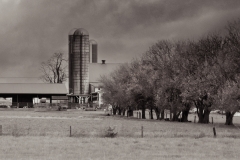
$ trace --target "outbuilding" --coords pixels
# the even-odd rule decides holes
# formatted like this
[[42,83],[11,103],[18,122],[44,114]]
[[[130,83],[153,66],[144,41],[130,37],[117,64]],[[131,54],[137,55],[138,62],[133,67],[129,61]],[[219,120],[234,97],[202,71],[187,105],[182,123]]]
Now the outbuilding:
[[67,99],[67,91],[68,93],[66,86],[63,84],[55,84],[49,83],[51,84],[45,83],[0,83],[0,97],[7,98],[12,98],[12,106],[20,107],[29,106],[27,107],[32,106],[34,102],[34,98],[39,98],[37,99],[45,98],[50,100],[50,103],[52,103],[52,100],[57,100],[59,97],[59,100]]

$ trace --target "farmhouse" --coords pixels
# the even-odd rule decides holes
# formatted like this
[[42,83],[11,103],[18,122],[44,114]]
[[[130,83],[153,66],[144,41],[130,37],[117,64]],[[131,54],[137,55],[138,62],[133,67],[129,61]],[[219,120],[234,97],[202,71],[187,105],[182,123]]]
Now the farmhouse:
[[98,95],[98,99],[94,102],[97,103],[100,105],[104,103],[103,102],[101,96],[102,93],[100,92],[101,88],[101,83],[99,81],[101,77],[101,76],[106,75],[106,76],[113,72],[113,71],[119,67],[120,63],[107,63],[103,62],[105,63],[95,63],[89,64],[89,80],[90,94],[93,93],[97,93]]

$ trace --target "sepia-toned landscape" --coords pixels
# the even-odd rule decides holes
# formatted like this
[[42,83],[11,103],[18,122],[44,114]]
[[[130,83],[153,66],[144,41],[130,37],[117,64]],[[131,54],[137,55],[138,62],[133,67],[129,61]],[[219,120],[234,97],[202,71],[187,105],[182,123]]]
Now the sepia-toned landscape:
[[177,159],[188,160],[240,160],[240,15],[240,0],[79,0],[0,0],[0,144],[0,160],[142,160],[173,160]]

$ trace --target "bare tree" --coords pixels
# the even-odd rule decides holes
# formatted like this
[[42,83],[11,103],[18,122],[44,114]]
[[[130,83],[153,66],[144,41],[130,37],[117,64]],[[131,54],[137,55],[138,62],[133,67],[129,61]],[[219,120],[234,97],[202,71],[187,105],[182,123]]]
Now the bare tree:
[[45,62],[42,62],[41,64],[40,71],[42,72],[42,76],[39,78],[45,82],[54,83],[64,83],[62,82],[66,81],[67,75],[66,71],[67,65],[67,61],[68,60],[64,59],[64,54],[60,52],[56,53],[54,53],[50,59]]

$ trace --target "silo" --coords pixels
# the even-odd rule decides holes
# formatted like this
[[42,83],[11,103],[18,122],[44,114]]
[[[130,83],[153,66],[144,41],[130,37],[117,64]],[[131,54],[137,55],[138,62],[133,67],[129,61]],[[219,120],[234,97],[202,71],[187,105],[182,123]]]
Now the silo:
[[71,94],[74,96],[83,96],[87,96],[89,93],[89,35],[88,33],[85,29],[82,28],[78,29],[73,29],[69,34],[69,94]]
[[98,46],[96,41],[94,40],[90,40],[90,53],[91,61],[89,62],[93,63],[97,63],[98,61]]

